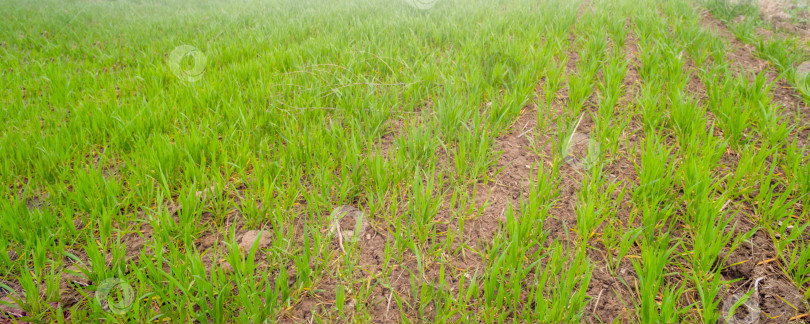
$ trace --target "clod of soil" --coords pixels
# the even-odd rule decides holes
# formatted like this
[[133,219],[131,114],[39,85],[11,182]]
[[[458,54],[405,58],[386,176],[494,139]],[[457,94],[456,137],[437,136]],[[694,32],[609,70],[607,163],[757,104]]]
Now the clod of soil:
[[261,237],[259,241],[258,248],[265,248],[271,246],[272,242],[272,233],[268,231],[260,230],[252,230],[245,233],[242,237],[240,242],[239,247],[243,252],[248,253],[257,239],[261,234]]

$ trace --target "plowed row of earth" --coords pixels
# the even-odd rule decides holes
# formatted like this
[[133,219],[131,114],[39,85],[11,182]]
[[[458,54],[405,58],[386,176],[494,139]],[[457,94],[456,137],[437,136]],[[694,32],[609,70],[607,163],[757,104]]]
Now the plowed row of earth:
[[[729,26],[740,7],[711,0],[569,0],[309,1],[88,1],[31,3],[0,0],[7,19],[0,23],[0,184],[0,323],[81,322],[329,322],[770,323],[810,323],[810,160],[806,74],[780,63]],[[804,47],[770,49],[803,59]],[[777,29],[761,33],[761,39],[789,37]]]

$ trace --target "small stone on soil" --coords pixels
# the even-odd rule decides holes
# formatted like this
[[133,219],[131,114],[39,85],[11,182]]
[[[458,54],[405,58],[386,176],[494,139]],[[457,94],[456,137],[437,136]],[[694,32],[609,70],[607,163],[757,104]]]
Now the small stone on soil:
[[245,233],[242,237],[241,242],[239,245],[240,249],[245,252],[249,252],[253,244],[261,233],[261,238],[259,242],[259,248],[265,248],[270,246],[272,242],[271,237],[272,234],[268,231],[251,230]]

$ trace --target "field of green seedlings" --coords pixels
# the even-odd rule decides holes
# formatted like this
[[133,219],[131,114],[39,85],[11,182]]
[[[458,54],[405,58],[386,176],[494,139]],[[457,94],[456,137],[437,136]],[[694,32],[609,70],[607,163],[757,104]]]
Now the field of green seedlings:
[[400,323],[801,323],[810,322],[810,208],[810,62],[810,40],[770,25],[754,2],[715,0],[297,0],[50,0],[36,1],[0,0],[0,261],[0,323],[174,322],[179,323]]

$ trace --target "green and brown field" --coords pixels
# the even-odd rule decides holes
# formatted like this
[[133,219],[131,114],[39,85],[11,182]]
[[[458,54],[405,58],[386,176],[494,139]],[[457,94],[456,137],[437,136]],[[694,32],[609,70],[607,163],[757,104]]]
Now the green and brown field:
[[0,307],[0,323],[149,323],[390,323],[810,323],[810,150],[810,16],[806,4],[780,1],[670,0],[200,0],[35,1],[0,0]]

